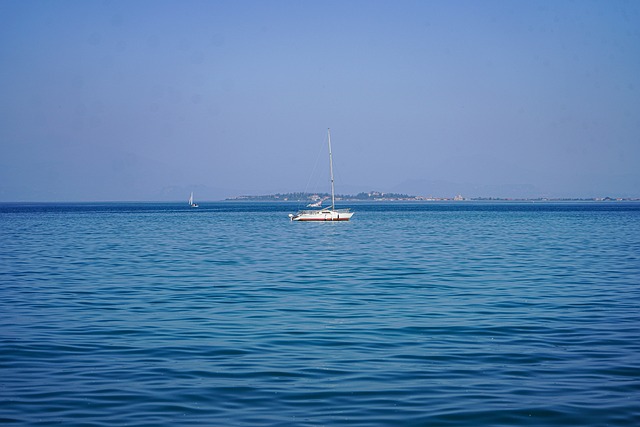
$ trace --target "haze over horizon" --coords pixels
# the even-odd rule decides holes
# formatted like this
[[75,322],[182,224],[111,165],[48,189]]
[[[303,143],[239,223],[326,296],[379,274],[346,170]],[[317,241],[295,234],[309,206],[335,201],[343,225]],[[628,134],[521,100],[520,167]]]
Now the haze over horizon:
[[[466,197],[640,197],[640,1],[550,1],[528,2],[490,1],[330,1],[320,2],[270,1],[63,1],[0,1],[0,201],[147,201],[186,200],[193,190],[198,200],[216,200],[239,195],[329,190],[326,151],[326,129],[331,127],[337,192],[350,194],[371,190],[440,197],[461,194]],[[312,174],[320,175],[319,183],[309,181]]]

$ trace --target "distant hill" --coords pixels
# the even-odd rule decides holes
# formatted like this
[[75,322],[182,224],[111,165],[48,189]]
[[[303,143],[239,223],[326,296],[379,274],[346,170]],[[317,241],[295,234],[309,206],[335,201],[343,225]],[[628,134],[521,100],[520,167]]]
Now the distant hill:
[[[310,202],[315,202],[322,200],[330,199],[331,195],[328,193],[316,193],[295,192],[291,193],[281,193],[266,195],[247,195],[225,199],[228,200],[264,201],[287,201]],[[415,196],[397,193],[387,193],[375,191],[370,192],[361,192],[355,195],[335,195],[336,200],[361,201],[372,201],[387,200],[391,201],[398,200],[426,200],[419,196]]]
[[[587,198],[558,198],[536,197],[529,198],[525,197],[504,198],[496,197],[473,197],[467,198],[460,195],[452,197],[431,197],[419,196],[397,193],[387,193],[375,191],[369,192],[361,192],[355,195],[336,195],[335,198],[340,201],[544,201],[603,201],[607,202],[614,201],[640,201],[638,198],[603,197]],[[250,195],[240,196],[224,199],[228,201],[288,201],[295,202],[314,203],[327,200],[331,197],[329,193],[318,193],[293,192],[289,193],[280,193],[265,195]]]

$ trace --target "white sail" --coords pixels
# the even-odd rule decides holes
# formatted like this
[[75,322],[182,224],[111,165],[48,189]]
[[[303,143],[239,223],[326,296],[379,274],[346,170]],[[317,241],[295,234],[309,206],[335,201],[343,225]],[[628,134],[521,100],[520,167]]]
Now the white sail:
[[194,203],[193,198],[193,192],[191,192],[189,200],[189,206],[194,208],[198,207],[198,204]]

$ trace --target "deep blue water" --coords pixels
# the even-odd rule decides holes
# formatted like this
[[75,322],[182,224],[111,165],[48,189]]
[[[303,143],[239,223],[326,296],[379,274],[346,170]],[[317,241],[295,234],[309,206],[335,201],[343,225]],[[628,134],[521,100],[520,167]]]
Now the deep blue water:
[[286,217],[298,207],[287,203],[219,203],[191,209],[181,204],[0,204],[0,422],[22,425],[155,426],[159,425],[298,426],[557,425],[640,426],[640,203],[436,203],[352,204],[356,214],[349,223],[296,223]]

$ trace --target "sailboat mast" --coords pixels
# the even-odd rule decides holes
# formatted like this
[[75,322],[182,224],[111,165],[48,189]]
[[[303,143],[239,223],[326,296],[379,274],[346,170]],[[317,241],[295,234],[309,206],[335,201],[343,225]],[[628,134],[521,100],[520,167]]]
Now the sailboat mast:
[[330,129],[328,129],[328,141],[329,151],[330,167],[331,189],[332,202],[331,209],[333,210],[335,209],[335,205],[334,184],[333,168],[332,157],[331,142],[330,137]]

